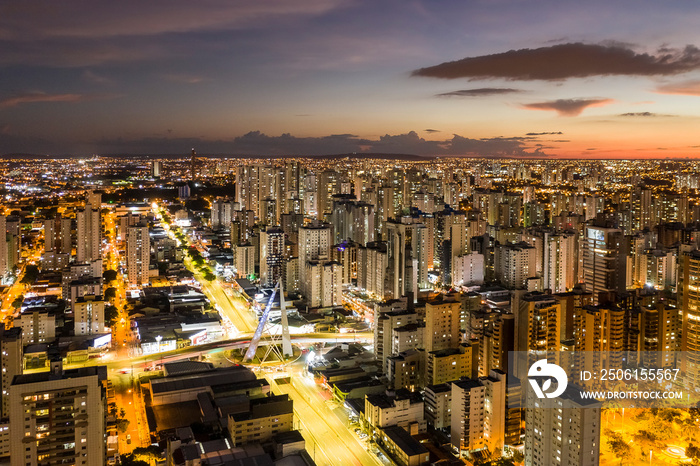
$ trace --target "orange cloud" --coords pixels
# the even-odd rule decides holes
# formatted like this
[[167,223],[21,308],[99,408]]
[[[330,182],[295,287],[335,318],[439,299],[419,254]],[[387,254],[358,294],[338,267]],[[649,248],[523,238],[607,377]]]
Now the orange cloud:
[[49,94],[42,92],[31,92],[0,100],[0,109],[14,107],[21,104],[30,103],[61,102],[78,102],[114,98],[119,96],[111,94],[88,95],[68,93],[64,94]]
[[664,94],[689,95],[690,96],[700,96],[700,81],[685,81],[687,82],[672,84],[668,84],[657,88],[656,92]]
[[82,100],[83,96],[79,94],[48,94],[40,92],[33,93],[29,93],[5,99],[0,102],[0,108],[4,108],[13,107],[17,105],[25,103],[48,102],[76,102]]

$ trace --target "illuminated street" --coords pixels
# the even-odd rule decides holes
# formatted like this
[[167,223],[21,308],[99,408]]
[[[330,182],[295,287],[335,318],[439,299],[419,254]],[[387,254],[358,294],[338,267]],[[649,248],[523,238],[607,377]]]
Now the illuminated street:
[[329,407],[328,400],[321,395],[319,386],[310,377],[302,375],[295,363],[291,373],[291,383],[280,383],[279,380],[269,379],[275,393],[284,393],[289,395],[294,402],[294,410],[299,422],[302,434],[309,443],[308,450],[318,465],[361,465],[382,464],[367,448],[336,415]]

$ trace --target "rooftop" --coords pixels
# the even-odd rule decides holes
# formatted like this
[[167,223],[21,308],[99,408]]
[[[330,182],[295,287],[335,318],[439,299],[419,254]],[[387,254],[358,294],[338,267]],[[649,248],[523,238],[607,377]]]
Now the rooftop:
[[400,427],[396,426],[391,426],[382,430],[384,434],[391,439],[391,441],[409,457],[428,453],[428,450],[420,443],[412,437],[407,431]]

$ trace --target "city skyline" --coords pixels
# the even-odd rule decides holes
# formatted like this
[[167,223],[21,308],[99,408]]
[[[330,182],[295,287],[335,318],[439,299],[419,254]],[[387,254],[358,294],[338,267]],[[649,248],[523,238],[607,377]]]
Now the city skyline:
[[89,10],[74,2],[5,5],[0,10],[0,61],[5,71],[0,77],[0,154],[19,153],[88,155],[113,153],[140,154],[186,154],[193,145],[202,154],[275,156],[282,155],[325,155],[361,152],[449,156],[584,158],[696,158],[700,142],[693,130],[697,123],[696,101],[700,95],[700,45],[695,30],[700,14],[698,5],[687,1],[659,4],[654,2],[576,3],[566,2],[472,2],[460,6],[444,2],[377,2],[313,0],[292,5],[245,2],[149,2],[93,3]]

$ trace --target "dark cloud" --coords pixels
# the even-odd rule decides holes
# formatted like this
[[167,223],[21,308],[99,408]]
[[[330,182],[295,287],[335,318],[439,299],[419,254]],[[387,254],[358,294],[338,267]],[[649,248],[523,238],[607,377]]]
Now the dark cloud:
[[199,153],[260,156],[280,156],[289,155],[308,156],[338,154],[354,152],[364,152],[425,155],[480,156],[512,157],[545,156],[541,148],[528,148],[523,137],[504,137],[476,139],[455,135],[448,139],[437,141],[426,140],[413,131],[404,134],[394,135],[387,134],[375,140],[363,138],[350,134],[342,134],[319,137],[297,137],[290,134],[283,134],[279,136],[270,136],[258,131],[253,131],[230,140],[207,140],[199,138],[148,138],[136,140],[116,139],[103,139],[95,142],[95,153],[170,154],[185,153],[187,148],[195,147]]
[[295,16],[320,15],[340,6],[340,0],[309,0],[302,2],[261,2],[254,0],[203,0],[195,4],[185,0],[152,0],[145,2],[138,0],[124,0],[115,3],[109,0],[93,0],[88,9],[80,0],[65,0],[58,4],[51,0],[38,0],[31,2],[13,2],[0,5],[0,35],[6,38],[29,41],[47,37],[77,37],[82,38],[111,37],[128,35],[141,36],[209,30],[221,30],[253,27],[271,19],[288,20]]
[[203,51],[231,49],[230,39],[227,46],[211,33],[216,32],[224,42],[224,33],[254,30],[281,25],[299,24],[310,18],[321,16],[338,8],[344,0],[310,0],[302,2],[262,2],[255,0],[203,0],[197,4],[184,0],[124,0],[117,3],[107,0],[92,0],[88,9],[80,0],[65,0],[59,3],[48,0],[38,0],[31,2],[0,2],[0,64],[24,64],[32,66],[42,65],[60,67],[93,67],[105,64],[120,64],[161,60],[170,58],[179,59],[202,56]]
[[663,94],[675,94],[679,95],[700,96],[700,81],[685,81],[687,82],[680,83],[668,84],[661,86],[656,89],[656,92]]
[[612,103],[613,99],[560,99],[554,101],[526,104],[522,105],[523,108],[533,110],[550,110],[555,111],[561,116],[576,116],[581,114],[586,108],[591,107],[603,106]]
[[534,132],[526,133],[527,136],[531,136],[550,135],[560,135],[564,134],[560,131],[556,131],[558,132]]
[[646,112],[631,112],[625,113],[618,115],[621,117],[672,117],[676,115],[661,114],[652,112],[644,111]]
[[432,133],[441,132],[440,130],[432,129],[428,128],[430,129],[424,129],[423,131],[428,133]]
[[479,79],[502,78],[512,80],[558,80],[606,75],[647,76],[672,75],[700,69],[700,49],[692,45],[679,49],[664,48],[655,54],[637,53],[626,45],[617,43],[599,44],[568,43],[533,49],[522,49],[489,55],[470,57],[412,71],[411,75],[447,79],[467,78],[472,80]]
[[517,93],[523,92],[522,90],[510,88],[477,88],[471,89],[459,90],[445,93],[437,94],[438,97],[450,97],[454,96],[463,97],[476,97],[497,95]]

